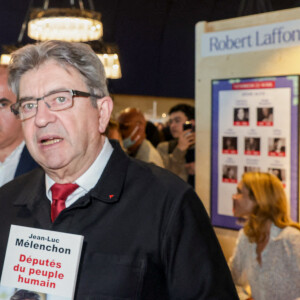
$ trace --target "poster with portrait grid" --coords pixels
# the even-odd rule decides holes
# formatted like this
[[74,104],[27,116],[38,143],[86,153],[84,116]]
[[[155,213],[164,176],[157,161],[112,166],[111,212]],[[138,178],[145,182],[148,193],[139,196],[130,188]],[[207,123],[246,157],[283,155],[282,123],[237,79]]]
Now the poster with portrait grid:
[[211,173],[211,212],[212,224],[215,226],[234,229],[241,229],[232,211],[233,207],[232,195],[236,192],[236,187],[244,172],[253,171],[269,172],[274,174],[281,180],[290,203],[291,215],[294,220],[298,220],[298,108],[299,76],[294,75],[290,76],[268,77],[212,80],[212,150]]

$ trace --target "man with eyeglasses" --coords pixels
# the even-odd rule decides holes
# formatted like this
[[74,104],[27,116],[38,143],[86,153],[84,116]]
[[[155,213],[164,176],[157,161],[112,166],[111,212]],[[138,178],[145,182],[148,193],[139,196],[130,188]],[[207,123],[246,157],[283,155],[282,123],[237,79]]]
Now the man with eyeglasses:
[[[21,225],[84,235],[84,245],[79,268],[75,299],[237,299],[230,273],[203,205],[191,187],[167,171],[127,156],[116,141],[109,141],[104,134],[113,108],[113,103],[108,93],[103,65],[90,47],[84,44],[50,41],[35,45],[28,45],[14,53],[9,68],[9,82],[18,99],[17,104],[12,106],[12,111],[20,117],[26,143],[31,154],[42,167],[0,189],[0,220],[0,273],[2,269],[10,224]],[[63,203],[57,194],[63,185],[69,192]]]
[[1,65],[0,68],[0,187],[15,178],[37,167],[37,165],[30,155],[25,145],[21,128],[21,122],[10,112],[10,106],[16,102],[16,96],[9,89],[7,81],[8,74],[6,66]]

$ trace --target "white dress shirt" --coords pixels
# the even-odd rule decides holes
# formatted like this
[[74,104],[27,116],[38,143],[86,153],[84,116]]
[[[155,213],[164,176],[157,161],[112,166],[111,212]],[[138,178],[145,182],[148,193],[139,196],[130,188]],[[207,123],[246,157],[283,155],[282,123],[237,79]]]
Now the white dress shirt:
[[[100,178],[106,165],[107,165],[109,159],[113,151],[113,148],[107,138],[106,138],[102,149],[100,153],[96,159],[86,172],[78,178],[75,182],[79,187],[71,194],[67,197],[65,204],[67,208],[79,199],[79,198],[83,196],[91,190],[96,184]],[[47,197],[52,204],[52,199],[51,186],[56,183],[46,174],[45,176],[46,192]]]
[[20,159],[20,157],[25,145],[25,141],[22,141],[20,145],[16,147],[16,149],[6,158],[4,162],[0,162],[0,187],[13,179]]

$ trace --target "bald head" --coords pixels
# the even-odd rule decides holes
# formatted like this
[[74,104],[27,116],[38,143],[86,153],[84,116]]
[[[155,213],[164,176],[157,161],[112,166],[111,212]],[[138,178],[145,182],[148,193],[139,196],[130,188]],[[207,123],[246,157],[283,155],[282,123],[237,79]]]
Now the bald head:
[[121,112],[118,120],[120,124],[125,124],[131,122],[137,122],[145,127],[146,121],[143,114],[140,110],[136,108],[132,108],[128,107],[122,111]]
[[[146,126],[146,122],[145,118],[143,114],[140,110],[136,108],[132,108],[128,107],[122,111],[121,112],[118,118],[119,126],[120,124],[120,129],[123,140],[125,140],[129,138],[136,143],[132,144],[134,143],[129,143],[130,147],[127,149],[130,151],[135,151],[140,144],[142,143],[146,136],[145,132]],[[126,142],[125,145],[123,146],[126,146]]]

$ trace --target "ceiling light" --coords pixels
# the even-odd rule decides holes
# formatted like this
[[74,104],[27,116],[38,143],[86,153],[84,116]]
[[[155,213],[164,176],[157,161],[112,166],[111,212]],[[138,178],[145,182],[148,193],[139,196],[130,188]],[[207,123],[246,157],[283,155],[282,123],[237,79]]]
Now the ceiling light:
[[33,9],[30,15],[30,19],[28,23],[28,36],[33,39],[39,41],[54,40],[58,40],[82,42],[96,40],[102,37],[103,33],[103,27],[101,21],[101,14],[91,10],[86,10],[74,8],[50,8],[46,9]]
[[122,77],[121,72],[120,63],[117,54],[98,54],[97,52],[97,55],[103,64],[105,69],[106,77],[112,79],[117,79]]
[[119,60],[119,52],[118,48],[116,44],[110,43],[106,43],[100,40],[96,41],[87,42],[92,48],[95,52],[103,64],[105,69],[106,77],[112,79],[117,79],[122,77],[121,70],[121,68]]
[[90,10],[84,10],[82,0],[78,1],[80,9],[74,7],[74,1],[70,1],[71,8],[48,8],[49,4],[49,0],[44,0],[43,9],[39,8],[33,9],[33,1],[31,0],[24,20],[21,29],[18,39],[17,44],[13,45],[3,45],[1,53],[0,63],[6,65],[9,63],[12,52],[24,46],[23,38],[26,29],[28,26],[28,36],[39,41],[51,40],[52,39],[70,41],[82,41],[86,42],[90,45],[104,65],[106,77],[112,79],[117,79],[122,77],[119,59],[119,50],[116,44],[108,43],[104,43],[101,39],[103,29],[100,20],[101,14],[94,11],[93,1],[89,0]]
[[0,64],[3,65],[8,65],[10,61],[11,55],[12,52],[22,47],[24,45],[2,45],[1,50]]
[[10,54],[2,54],[0,60],[0,64],[3,65],[8,65],[10,60],[11,56]]

